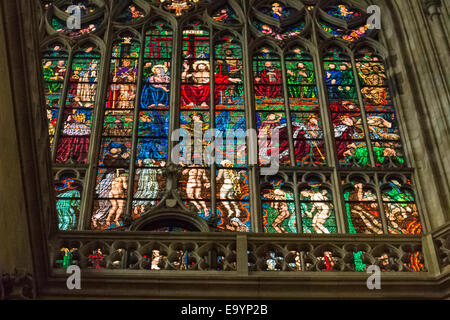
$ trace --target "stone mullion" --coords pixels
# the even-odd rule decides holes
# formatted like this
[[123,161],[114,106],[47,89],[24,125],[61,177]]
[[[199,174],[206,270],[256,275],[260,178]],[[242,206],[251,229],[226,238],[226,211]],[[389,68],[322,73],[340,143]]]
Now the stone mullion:
[[[210,122],[209,129],[215,129],[215,113],[216,109],[215,102],[215,51],[214,30],[212,26],[211,26],[209,31],[210,35]],[[211,204],[211,220],[213,220],[217,213],[217,195],[216,172],[217,167],[216,160],[216,156],[217,147],[215,144],[215,132],[213,136],[211,133],[211,146],[214,142],[214,161],[211,162],[210,171]]]
[[[262,211],[260,191],[260,181],[259,177],[260,173],[260,169],[258,165],[258,140],[249,139],[249,133],[257,132],[257,128],[255,106],[255,100],[253,86],[252,53],[249,49],[250,32],[246,23],[244,26],[242,46],[243,57],[244,83],[244,91],[245,113],[247,133],[247,158],[248,164],[250,205],[251,227],[251,232],[263,232],[262,219]],[[255,147],[251,144],[255,142]]]
[[[287,71],[286,64],[285,55],[284,52],[281,56],[282,82],[283,90],[284,104],[288,134],[289,151],[291,166],[293,167],[297,167],[293,138],[292,122],[291,117],[289,95],[289,89],[287,79]],[[300,209],[299,193],[298,191],[297,176],[295,173],[293,176],[294,187],[295,211],[297,217],[296,221],[297,223],[297,232],[302,234],[302,219]]]
[[130,162],[128,182],[127,199],[128,199],[126,208],[125,217],[131,217],[132,205],[134,193],[134,178],[136,167],[137,150],[138,136],[139,114],[140,108],[139,103],[140,99],[140,95],[142,87],[143,69],[143,63],[145,51],[145,25],[143,25],[141,31],[140,47],[139,51],[140,53],[137,66],[138,74],[136,86],[136,93],[134,105],[133,134],[131,138],[132,142],[131,149]]
[[109,22],[104,39],[106,39],[105,51],[102,54],[102,61],[99,72],[99,76],[97,80],[97,85],[95,109],[94,117],[92,125],[91,138],[88,163],[89,165],[85,178],[82,201],[82,205],[78,227],[78,230],[86,230],[90,229],[89,219],[92,213],[93,203],[95,196],[96,182],[98,167],[98,163],[99,153],[103,129],[103,125],[105,109],[105,105],[107,90],[109,83],[109,70],[111,61],[113,41],[112,37],[113,33],[111,28],[111,23]]
[[336,151],[334,125],[333,125],[327,91],[325,87],[324,71],[322,54],[318,51],[319,45],[318,34],[314,22],[312,25],[313,30],[312,33],[313,42],[316,49],[310,54],[312,55],[315,68],[316,86],[318,94],[321,118],[322,120],[324,136],[324,140],[327,152],[327,160],[328,166],[332,168],[332,179],[331,183],[332,189],[334,208],[338,233],[346,233],[345,212],[345,204],[343,200],[343,193],[339,171]]
[[291,166],[293,167],[297,166],[294,151],[293,135],[290,109],[288,89],[287,78],[287,71],[285,57],[283,52],[280,57],[282,77],[282,83],[284,103],[285,112],[286,120],[288,135],[289,150]]
[[384,208],[384,205],[382,195],[380,188],[378,173],[374,174],[375,189],[376,191],[379,209],[380,214],[382,223],[383,231],[384,234],[388,234],[388,226]]
[[[181,89],[181,73],[182,65],[181,61],[182,53],[183,29],[180,30],[180,24],[178,19],[173,32],[171,62],[170,104],[169,113],[169,132],[168,143],[167,160],[168,164],[173,163],[172,152],[177,142],[171,140],[171,134],[176,130],[180,128],[180,119],[181,115],[180,111]],[[172,186],[175,190],[178,186]],[[179,163],[175,164],[179,166]]]
[[294,194],[295,208],[295,212],[297,216],[297,233],[303,233],[303,224],[301,211],[300,194],[298,186],[298,175],[302,175],[301,174],[300,172],[296,172],[293,174]]
[[353,53],[352,52],[351,58],[351,62],[354,80],[355,85],[355,89],[357,92],[358,98],[361,114],[361,118],[363,122],[364,134],[367,146],[368,155],[370,160],[370,164],[372,168],[376,166],[376,163],[374,158],[373,151],[372,142],[370,136],[370,131],[368,123],[367,118],[364,101],[361,90],[361,85],[359,81],[359,78]]
[[63,94],[61,102],[59,107],[59,111],[57,123],[55,130],[55,134],[54,136],[53,143],[52,162],[56,164],[57,150],[59,140],[61,136],[61,130],[63,129],[64,117],[66,102],[68,92],[70,83],[70,77],[72,70],[73,55],[74,55],[72,47],[70,49],[69,56],[67,62],[65,78],[63,84]]

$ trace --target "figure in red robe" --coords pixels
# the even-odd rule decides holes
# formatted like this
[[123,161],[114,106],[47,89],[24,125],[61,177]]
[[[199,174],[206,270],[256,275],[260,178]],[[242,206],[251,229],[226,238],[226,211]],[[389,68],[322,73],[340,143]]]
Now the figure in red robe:
[[266,98],[282,98],[281,73],[277,68],[274,68],[271,61],[265,61],[265,67],[255,78],[255,89],[256,95]]
[[352,156],[356,148],[355,139],[358,139],[362,132],[359,127],[361,120],[359,117],[359,108],[353,101],[338,101],[330,104],[330,108],[332,113],[332,120],[334,125],[336,149],[339,159],[344,159],[348,156]]
[[[210,97],[210,67],[208,61],[197,61],[192,65],[193,72],[190,72],[190,67],[187,61],[184,65],[184,71],[182,74],[182,80],[184,84],[181,87],[181,102],[183,107],[202,107],[206,108],[209,107]],[[228,85],[231,83],[237,83],[243,81],[240,79],[236,79],[217,73],[215,76],[215,99],[217,103],[220,93],[220,92],[226,90]]]

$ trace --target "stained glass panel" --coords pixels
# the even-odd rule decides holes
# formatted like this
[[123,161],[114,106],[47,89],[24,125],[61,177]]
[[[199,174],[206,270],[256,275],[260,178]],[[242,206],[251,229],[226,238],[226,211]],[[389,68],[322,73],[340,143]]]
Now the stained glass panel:
[[284,183],[283,179],[276,177],[272,177],[267,185],[264,185],[262,189],[262,201],[263,219],[264,231],[268,233],[297,233],[297,222],[295,210],[294,195],[292,190]]

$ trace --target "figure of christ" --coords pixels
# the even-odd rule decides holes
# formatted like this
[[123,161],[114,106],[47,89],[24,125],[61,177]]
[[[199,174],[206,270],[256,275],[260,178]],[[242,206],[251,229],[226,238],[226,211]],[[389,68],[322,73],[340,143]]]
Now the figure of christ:
[[292,215],[291,214],[287,201],[287,193],[280,189],[276,189],[270,194],[269,194],[268,198],[272,198],[274,200],[279,201],[271,203],[271,206],[278,214],[275,220],[273,221],[272,226],[277,233],[289,233],[281,224]]
[[199,213],[204,212],[205,217],[209,217],[209,211],[204,200],[198,200],[204,198],[203,191],[207,191],[210,187],[210,182],[205,169],[201,168],[197,166],[192,167],[194,168],[187,169],[183,171],[183,175],[187,176],[186,191],[186,195],[187,197],[197,209]]
[[[234,83],[238,83],[242,82],[241,77],[241,72],[243,67],[241,61],[240,61],[234,57],[233,52],[229,47],[225,51],[225,58],[222,60],[217,60],[217,66],[218,72],[222,77],[216,77],[216,82],[218,78],[219,79],[224,79],[228,78],[229,82]],[[223,89],[221,90],[216,90],[216,103],[221,104],[232,104],[232,98],[236,90],[236,85],[232,84],[228,86],[228,93],[229,94],[225,95],[226,86],[222,86],[218,87]],[[222,97],[227,96],[226,100]]]
[[[139,169],[136,170],[136,175],[139,176],[138,186],[137,190],[134,195],[135,200],[133,203],[133,218],[139,218],[145,211],[145,207],[149,204],[153,206],[157,204],[155,200],[157,198],[159,191],[158,175],[163,173],[161,169],[153,168],[147,168],[155,165],[156,161],[152,159],[146,159],[143,161],[139,158],[138,163]],[[160,166],[165,166],[165,162],[161,162]],[[145,200],[150,199],[152,200]]]
[[216,179],[219,183],[223,178],[223,183],[220,189],[220,199],[235,200],[233,201],[223,201],[222,203],[228,212],[228,216],[229,218],[234,214],[235,217],[240,217],[241,213],[238,202],[236,201],[241,193],[241,189],[240,185],[239,176],[240,172],[236,172],[230,169],[223,169],[225,168],[229,168],[233,166],[232,162],[228,160],[225,160],[220,163],[224,168],[219,170]]
[[142,91],[141,98],[141,107],[145,109],[157,107],[167,107],[169,104],[169,91],[170,77],[167,73],[169,68],[163,65],[155,65],[152,69],[152,74],[147,80]]
[[112,181],[111,185],[111,189],[109,195],[111,206],[106,222],[107,226],[110,227],[113,221],[115,222],[117,227],[121,225],[119,219],[120,219],[125,209],[126,204],[126,200],[128,185],[128,175],[125,173],[120,173],[120,169],[118,169],[115,177]]
[[112,109],[116,108],[121,109],[133,109],[135,96],[136,87],[135,83],[136,81],[137,69],[131,66],[131,62],[128,58],[122,61],[123,66],[117,70],[114,71],[113,76],[113,82],[110,87],[107,107]]
[[372,233],[381,234],[383,233],[381,221],[380,223],[379,218],[379,214],[378,209],[377,198],[375,194],[368,190],[364,191],[363,183],[358,183],[354,185],[354,189],[349,194],[349,204],[352,215],[362,220],[366,228],[365,227],[364,233],[370,234]]
[[270,98],[282,98],[281,79],[281,73],[278,69],[273,66],[272,61],[266,61],[264,64],[264,69],[258,73],[258,74],[255,78],[255,89],[256,95],[265,98],[265,99]]
[[273,130],[280,127],[280,122],[282,119],[282,114],[269,114],[265,120],[261,124],[258,130],[258,137],[259,153],[260,163],[265,164],[270,163],[271,157],[279,157],[280,148],[277,145],[277,150],[273,150],[272,142],[272,138]]
[[[183,66],[184,68],[182,75],[182,80],[184,83],[181,87],[181,98],[182,106],[193,107],[208,107],[210,102],[210,67],[209,62],[200,60],[195,62],[192,67],[192,71],[187,61]],[[220,92],[227,89],[229,84],[242,82],[242,80],[228,77],[216,72],[215,77],[215,98],[217,104]]]
[[301,193],[303,197],[308,198],[311,202],[312,210],[306,211],[306,215],[310,218],[312,218],[312,225],[316,233],[330,233],[330,231],[323,225],[331,215],[331,209],[329,204],[325,201],[329,200],[327,196],[327,190],[323,190],[322,192],[315,192],[311,190],[303,190]]

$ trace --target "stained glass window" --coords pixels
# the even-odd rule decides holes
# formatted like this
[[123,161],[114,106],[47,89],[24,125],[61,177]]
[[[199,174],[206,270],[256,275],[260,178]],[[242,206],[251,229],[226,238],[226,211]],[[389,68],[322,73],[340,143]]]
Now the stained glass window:
[[[54,169],[57,222],[59,230],[128,230],[151,218],[143,230],[154,232],[195,232],[199,224],[210,231],[306,234],[418,234],[422,232],[421,217],[414,184],[414,168],[410,168],[401,135],[402,123],[388,70],[389,59],[379,42],[377,31],[369,28],[366,8],[342,1],[233,1],[169,0],[119,1],[106,5],[105,1],[41,1],[45,14],[42,21],[42,76],[50,145]],[[292,251],[282,268],[282,256],[274,249],[267,254],[267,270],[310,268],[298,264],[300,252]],[[322,271],[342,268],[333,248],[324,248],[316,252]],[[355,270],[364,271],[367,262],[363,251],[356,250],[352,259]],[[73,4],[79,8],[80,28],[67,24]],[[421,270],[420,257],[411,249],[407,268]],[[175,268],[184,268],[182,263],[185,252],[171,262]],[[92,251],[93,266],[102,266],[96,261],[104,254]],[[147,253],[157,261],[160,254],[153,251]],[[160,220],[150,220],[160,215],[165,217]],[[149,261],[149,268],[158,267]]]

